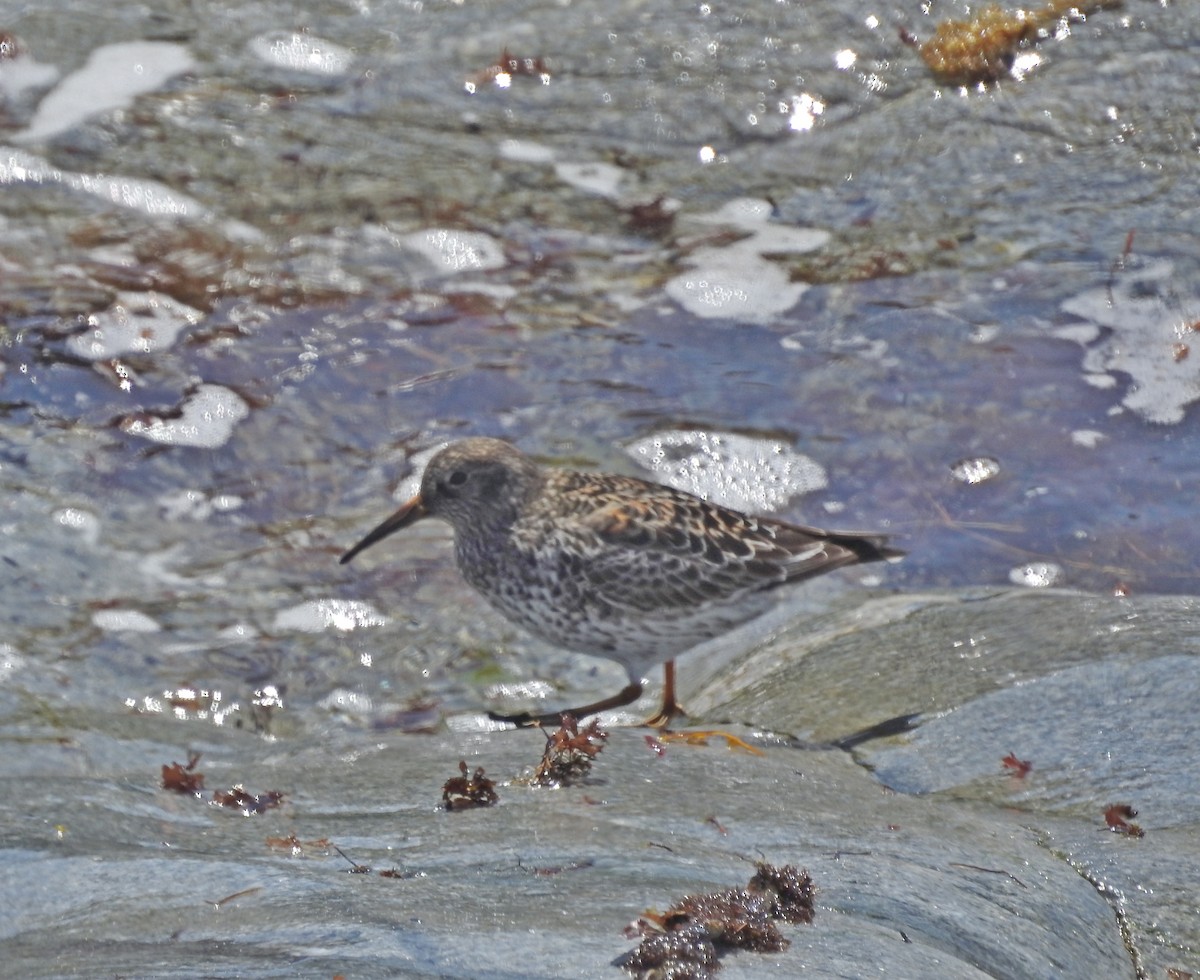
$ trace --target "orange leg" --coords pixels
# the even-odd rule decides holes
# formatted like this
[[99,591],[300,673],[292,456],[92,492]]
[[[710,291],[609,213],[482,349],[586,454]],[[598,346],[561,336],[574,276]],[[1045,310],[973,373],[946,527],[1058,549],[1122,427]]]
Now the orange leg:
[[675,665],[674,660],[669,660],[664,665],[664,686],[662,698],[662,704],[658,712],[643,724],[647,727],[651,727],[665,729],[675,717],[686,716],[686,712],[675,696]]

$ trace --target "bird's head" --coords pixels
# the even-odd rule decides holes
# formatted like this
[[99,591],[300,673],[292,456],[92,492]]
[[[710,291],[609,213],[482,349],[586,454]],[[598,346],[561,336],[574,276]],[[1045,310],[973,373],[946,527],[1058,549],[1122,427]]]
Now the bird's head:
[[454,442],[437,452],[429,461],[422,475],[419,492],[368,534],[340,558],[341,563],[346,563],[369,546],[427,516],[439,517],[450,523],[458,533],[476,527],[484,528],[511,522],[522,501],[537,489],[542,479],[540,469],[534,461],[507,442],[495,439],[478,437]]

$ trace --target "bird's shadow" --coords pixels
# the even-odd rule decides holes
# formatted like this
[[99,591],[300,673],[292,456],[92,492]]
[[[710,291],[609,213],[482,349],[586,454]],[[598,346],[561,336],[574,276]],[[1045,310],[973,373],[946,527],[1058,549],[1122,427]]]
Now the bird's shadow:
[[920,724],[922,713],[918,712],[897,716],[878,722],[836,739],[825,741],[814,741],[802,739],[797,736],[786,733],[772,733],[770,740],[772,745],[781,745],[801,750],[816,751],[840,750],[850,752],[868,741],[896,736],[915,730]]

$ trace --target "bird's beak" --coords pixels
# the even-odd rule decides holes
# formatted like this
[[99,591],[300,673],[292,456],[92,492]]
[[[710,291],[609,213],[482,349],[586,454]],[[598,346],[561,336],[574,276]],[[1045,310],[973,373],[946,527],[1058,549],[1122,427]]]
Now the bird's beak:
[[413,497],[371,531],[339,559],[339,563],[344,564],[350,561],[363,550],[394,533],[410,525],[428,514],[420,494]]

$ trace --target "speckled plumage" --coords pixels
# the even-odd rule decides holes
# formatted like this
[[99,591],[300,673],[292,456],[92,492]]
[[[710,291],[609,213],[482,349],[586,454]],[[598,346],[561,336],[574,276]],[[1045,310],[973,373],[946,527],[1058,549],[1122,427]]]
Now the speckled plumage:
[[[773,603],[772,590],[849,564],[899,557],[879,535],[837,533],[744,514],[662,485],[626,476],[542,468],[506,441],[472,437],[447,446],[430,460],[416,495],[342,557],[344,563],[368,546],[424,516],[442,517],[454,528],[457,563],[466,580],[496,609],[537,636],[563,648],[616,660],[626,667],[631,683],[619,696],[572,711],[582,714],[634,700],[647,670],[660,663],[668,664],[668,688],[674,678],[669,664],[679,654],[764,612]],[[679,710],[669,689],[668,714]],[[528,723],[541,718],[515,716],[509,720]]]

